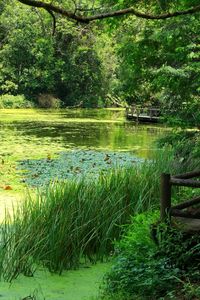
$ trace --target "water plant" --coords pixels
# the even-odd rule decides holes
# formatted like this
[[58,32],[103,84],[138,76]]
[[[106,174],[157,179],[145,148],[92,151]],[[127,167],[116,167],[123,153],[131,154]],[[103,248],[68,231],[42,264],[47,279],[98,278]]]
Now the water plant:
[[130,167],[142,162],[143,160],[127,152],[100,151],[75,149],[71,151],[65,152],[60,152],[56,158],[52,158],[49,154],[47,158],[39,159],[32,159],[24,160],[20,161],[18,165],[19,175],[23,177],[23,182],[30,186],[35,186],[35,187],[47,185],[47,184],[56,180],[73,179],[81,179],[87,176],[88,179],[98,178],[100,174],[102,174],[114,168],[119,168]]
[[67,180],[60,182],[50,184],[46,189],[39,190],[36,196],[29,195],[21,205],[14,209],[11,217],[7,212],[4,224],[1,227],[0,264],[1,276],[6,280],[11,281],[21,273],[29,276],[33,275],[36,265],[42,265],[48,268],[52,272],[57,272],[62,273],[63,269],[77,268],[85,260],[92,262],[103,259],[113,251],[113,241],[118,240],[123,232],[123,225],[129,222],[133,214],[153,209],[159,206],[159,178],[161,172],[172,170],[172,154],[169,152],[161,151],[157,157],[145,163],[122,169],[114,169],[106,174],[102,174],[96,179],[88,181],[87,177],[80,180]]

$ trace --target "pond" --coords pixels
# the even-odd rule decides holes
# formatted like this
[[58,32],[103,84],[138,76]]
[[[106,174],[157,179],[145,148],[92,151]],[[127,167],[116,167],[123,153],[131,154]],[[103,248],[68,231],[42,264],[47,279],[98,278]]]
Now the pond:
[[[102,151],[109,159],[106,163],[113,159],[114,152],[129,153],[139,159],[150,158],[153,151],[157,150],[154,141],[166,131],[161,125],[138,125],[125,119],[125,111],[121,109],[88,109],[48,110],[28,109],[26,110],[0,110],[0,138],[1,142],[0,151],[0,200],[1,218],[4,211],[2,208],[6,204],[9,210],[12,206],[12,201],[17,202],[24,190],[26,184],[22,182],[22,175],[18,169],[20,162],[35,159],[39,161],[46,159],[52,160],[63,154],[73,151],[79,154],[81,150],[88,151],[87,156],[95,152]],[[87,269],[67,272],[61,277],[47,274],[42,270],[38,272],[34,278],[24,278],[23,276],[17,279],[11,286],[6,283],[0,283],[0,297],[3,299],[20,299],[31,294],[38,294],[38,299],[88,299],[96,294],[98,284],[109,265],[101,264]],[[105,162],[105,156],[100,159]],[[85,156],[82,160],[86,160]]]
[[163,127],[159,125],[138,125],[125,119],[125,111],[122,109],[72,109],[54,110],[23,109],[19,110],[0,110],[0,138],[1,142],[0,151],[0,194],[6,190],[9,193],[21,192],[24,187],[22,183],[22,179],[17,171],[18,161],[30,159],[36,159],[49,157],[53,158],[60,152],[80,149],[85,150],[114,151],[127,151],[141,158],[149,158],[156,147],[154,142],[163,132]]
[[134,152],[141,157],[148,157],[152,149],[154,140],[163,132],[163,127],[154,125],[138,125],[125,119],[125,114],[124,110],[114,109],[56,110],[30,110],[0,110],[0,135],[1,141],[0,156],[12,156],[18,158],[42,157],[45,153],[50,153],[77,148],[90,149],[124,151],[130,151]]
[[57,157],[59,153],[81,150],[93,151],[116,152],[128,152],[139,158],[150,158],[152,153],[156,150],[155,140],[163,134],[164,128],[160,125],[138,125],[133,122],[126,120],[124,109],[73,109],[51,110],[26,109],[2,110],[0,112],[0,138],[1,142],[0,147],[0,204],[5,202],[5,194],[7,207],[12,199],[24,191],[25,183],[22,176],[18,170],[19,162],[23,160],[53,158]]

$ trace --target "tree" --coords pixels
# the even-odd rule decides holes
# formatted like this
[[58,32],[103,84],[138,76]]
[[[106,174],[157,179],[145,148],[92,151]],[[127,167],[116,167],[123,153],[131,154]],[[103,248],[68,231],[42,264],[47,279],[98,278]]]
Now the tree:
[[[54,17],[53,13],[59,14],[69,19],[74,20],[78,22],[84,23],[88,23],[95,20],[105,19],[113,17],[116,17],[128,15],[133,15],[140,18],[149,19],[153,20],[154,19],[166,19],[179,16],[198,13],[200,12],[200,5],[198,5],[185,9],[171,12],[167,12],[159,14],[144,13],[134,8],[133,6],[109,11],[97,13],[95,13],[94,2],[93,0],[92,4],[92,8],[78,5],[76,1],[73,1],[74,5],[74,10],[67,9],[55,4],[42,1],[32,0],[17,0],[20,2],[27,5],[35,7],[44,9],[48,12]],[[122,4],[127,1],[122,1],[118,1]],[[163,1],[159,1],[157,2],[163,3]],[[79,1],[80,4],[83,1]]]
[[[199,30],[199,0],[79,0],[41,0],[3,0],[0,5],[5,13],[1,16],[0,25],[2,29],[0,36],[0,80],[1,86],[0,93],[23,93],[28,96],[36,96],[41,93],[51,93],[63,100],[66,105],[75,105],[83,101],[85,106],[97,104],[99,98],[105,99],[105,93],[112,99],[121,99],[131,103],[160,103],[168,112],[175,110],[182,121],[185,117],[191,123],[197,124],[199,119],[197,115],[199,99],[199,42],[197,38]],[[104,23],[91,21],[105,19]],[[52,16],[54,37],[52,36]],[[15,1],[15,10],[13,10],[13,1]]]
[[84,106],[97,106],[100,98],[104,99],[104,92],[102,88],[102,82],[103,78],[102,74],[101,63],[94,45],[95,41],[95,35],[92,30],[78,26],[71,26],[73,25],[60,17],[57,21],[57,29],[53,37],[51,33],[51,18],[43,12],[39,12],[34,8],[27,9],[25,6],[17,5],[13,11],[13,5],[8,3],[3,9],[0,20],[0,28],[3,29],[0,35],[0,94],[4,94],[8,93],[13,95],[24,94],[27,98],[37,101],[38,95],[43,94],[51,94],[61,99],[65,106],[72,106],[82,102]]
[[118,48],[119,66],[117,74],[119,79],[118,92],[122,97],[130,103],[141,104],[145,103],[156,105],[160,105],[167,120],[176,125],[187,126],[199,126],[200,118],[200,56],[199,37],[200,23],[197,15],[189,15],[184,18],[174,19],[170,19],[165,22],[159,21],[148,22],[144,20],[132,18],[127,18],[118,28],[116,34],[116,39],[119,35]]

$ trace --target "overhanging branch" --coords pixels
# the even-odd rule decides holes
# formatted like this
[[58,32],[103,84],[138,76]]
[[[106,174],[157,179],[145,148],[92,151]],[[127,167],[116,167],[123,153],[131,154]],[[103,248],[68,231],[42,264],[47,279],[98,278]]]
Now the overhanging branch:
[[79,13],[70,11],[71,10],[66,10],[58,6],[56,6],[52,4],[43,2],[44,1],[30,0],[17,0],[20,2],[27,5],[45,9],[49,12],[51,11],[52,12],[57,13],[70,19],[79,22],[84,23],[88,23],[92,21],[115,17],[127,15],[133,15],[137,17],[146,19],[155,20],[162,20],[175,17],[180,16],[197,13],[200,12],[200,5],[198,5],[189,9],[185,10],[177,11],[171,13],[167,13],[156,15],[145,13],[138,11],[132,7],[124,9],[109,12],[105,13],[97,14],[86,16]]
[[53,20],[53,24],[52,35],[56,34],[55,33],[56,27],[56,19],[54,14],[51,10],[47,9],[46,10],[51,16]]

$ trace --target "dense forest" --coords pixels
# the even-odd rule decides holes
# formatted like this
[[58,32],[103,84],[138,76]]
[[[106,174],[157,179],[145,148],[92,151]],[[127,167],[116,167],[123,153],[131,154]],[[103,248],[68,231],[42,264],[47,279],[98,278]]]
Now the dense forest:
[[[200,65],[199,13],[188,13],[182,16],[168,18],[163,20],[154,20],[142,18],[130,14],[89,22],[80,22],[48,10],[22,4],[30,1],[8,1],[2,0],[0,6],[0,95],[4,95],[1,101],[5,105],[9,106],[8,95],[13,95],[20,105],[22,98],[44,107],[60,105],[63,107],[79,105],[83,107],[107,107],[112,105],[141,104],[160,105],[170,121],[177,125],[198,126],[200,119],[199,111],[200,81],[199,69]],[[185,11],[199,4],[198,0],[182,1],[125,1],[81,1],[77,2],[75,1],[50,1],[54,5],[60,5],[64,8],[88,16],[123,10],[132,5],[139,11],[146,12],[156,15],[179,11]],[[32,104],[26,102],[27,106]]]

